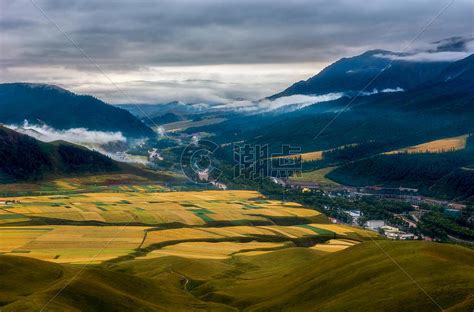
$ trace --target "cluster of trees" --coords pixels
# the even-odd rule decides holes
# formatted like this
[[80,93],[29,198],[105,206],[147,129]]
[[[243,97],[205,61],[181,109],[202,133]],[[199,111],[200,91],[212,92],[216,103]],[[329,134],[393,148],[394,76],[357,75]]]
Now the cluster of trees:
[[[418,225],[420,232],[428,236],[441,240],[449,240],[449,236],[453,236],[457,238],[474,241],[474,228],[472,221],[468,221],[469,218],[454,219],[449,217],[438,211],[433,211],[423,215]],[[472,218],[472,207],[469,207],[465,213],[470,213],[470,218]]]
[[93,172],[101,172],[114,171],[119,170],[119,166],[111,159],[108,157],[103,155],[98,152],[89,150],[66,144],[59,144],[57,151],[61,157],[62,163],[65,167],[65,171],[70,172],[86,173]]
[[344,165],[328,174],[328,177],[342,184],[358,186],[371,185],[382,185],[396,187],[401,186],[419,188],[424,194],[431,195],[436,191],[436,195],[451,194],[451,198],[461,193],[467,194],[474,193],[474,171],[459,169],[474,163],[474,152],[471,148],[465,150],[442,153],[405,153],[389,155],[380,155]]
[[349,198],[340,196],[331,197],[321,191],[314,191],[306,194],[297,189],[287,189],[273,182],[268,178],[253,180],[241,178],[234,179],[232,175],[231,166],[225,166],[220,180],[224,181],[231,188],[245,188],[257,190],[273,199],[297,202],[320,211],[326,215],[348,223],[353,221],[348,212],[357,210],[361,212],[361,216],[358,221],[361,226],[368,220],[375,219],[385,220],[389,224],[416,235],[425,235],[441,241],[449,240],[448,235],[467,240],[473,240],[474,223],[474,206],[469,206],[462,211],[462,216],[457,219],[451,218],[443,213],[444,208],[420,203],[420,209],[429,211],[418,223],[418,228],[414,228],[396,215],[404,214],[406,218],[412,219],[408,213],[414,210],[412,205],[405,202],[390,200],[383,200],[372,198]]
[[359,159],[383,152],[389,149],[394,145],[389,142],[385,141],[384,142],[380,141],[370,140],[372,141],[361,142],[363,143],[353,144],[347,145],[333,149],[328,150],[323,152],[323,156],[324,160],[334,163],[344,163]]

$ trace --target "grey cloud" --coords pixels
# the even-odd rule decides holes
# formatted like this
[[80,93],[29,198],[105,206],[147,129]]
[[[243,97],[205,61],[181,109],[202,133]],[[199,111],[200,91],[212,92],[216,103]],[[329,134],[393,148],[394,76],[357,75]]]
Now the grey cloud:
[[[64,1],[45,1],[36,0],[37,4],[90,55],[102,62],[111,63],[118,67],[130,61],[138,65],[159,64],[204,64],[326,61],[349,54],[348,46],[361,51],[371,47],[401,49],[401,42],[415,36],[428,18],[434,16],[446,1],[412,1],[408,4],[389,1],[183,1],[81,1],[72,3]],[[45,61],[57,64],[63,61],[72,62],[63,56],[69,52],[70,44],[50,25],[44,23],[42,14],[27,1],[20,1],[18,5],[10,5],[5,14],[11,24],[16,16],[21,24],[20,11],[35,20],[40,27],[37,31],[24,33],[20,43],[19,38],[7,36],[6,41],[12,40],[27,47],[18,57],[19,61],[33,61],[42,56],[51,56]],[[472,6],[469,2],[457,1],[439,21],[444,27],[435,27],[425,35],[434,39],[439,39],[453,35],[451,28],[459,29],[459,24],[464,23],[461,35],[472,32]],[[32,45],[27,43],[44,29],[57,33],[43,42],[34,40]]]
[[470,48],[470,46],[474,40],[474,38],[466,38],[458,36],[448,38],[434,42],[432,43],[437,46],[436,47],[435,49],[430,51],[431,52],[459,52],[468,51]]
[[[305,62],[332,62],[341,57],[354,55],[373,48],[400,51],[448,1],[440,0],[391,1],[387,0],[371,1],[268,0],[254,1],[175,0],[171,1],[127,1],[121,0],[91,1],[34,0],[58,26],[72,38],[106,73],[145,72],[153,67],[174,66],[199,66],[217,64],[295,64],[295,68]],[[60,67],[89,75],[97,71],[65,37],[52,26],[28,0],[11,1],[0,0],[0,79],[7,82],[15,78],[46,80],[53,76],[51,67]],[[474,4],[467,0],[457,0],[420,37],[411,48],[416,49],[419,45],[454,36],[472,37]],[[210,92],[221,97],[255,97],[262,93],[271,94],[276,84],[267,92],[248,86],[239,93],[227,79],[222,87]],[[18,67],[42,67],[45,73],[21,78]],[[196,93],[195,81],[204,78],[192,76],[179,80],[181,86]],[[164,84],[159,88],[166,98],[181,95],[174,88],[166,89]],[[202,88],[215,88],[221,78],[203,77],[211,81],[206,87],[202,80]],[[102,86],[96,86],[107,99],[111,99],[112,87],[105,91]],[[260,80],[256,78],[244,82],[255,84]],[[281,82],[290,83],[289,78],[281,77]],[[81,90],[94,91],[92,87],[86,88],[82,85]],[[157,84],[149,83],[148,87],[155,88]],[[157,93],[147,89],[147,94]],[[66,86],[68,83],[55,81]]]

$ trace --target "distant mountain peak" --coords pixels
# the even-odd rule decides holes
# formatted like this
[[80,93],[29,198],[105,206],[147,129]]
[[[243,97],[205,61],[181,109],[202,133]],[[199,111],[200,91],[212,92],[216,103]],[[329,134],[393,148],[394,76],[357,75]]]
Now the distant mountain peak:
[[452,61],[433,61],[429,62],[410,59],[410,53],[393,52],[381,49],[374,49],[352,57],[347,58],[343,58],[325,68],[318,74],[305,81],[300,81],[294,84],[285,90],[268,98],[272,100],[281,97],[299,94],[308,95],[321,95],[333,93],[354,93],[371,90],[398,89],[409,90],[421,85],[437,77]]
[[76,94],[64,88],[63,88],[56,85],[41,83],[18,82],[17,82],[13,83],[7,83],[3,84],[6,85],[28,87],[32,89],[37,89],[52,90],[65,93]]

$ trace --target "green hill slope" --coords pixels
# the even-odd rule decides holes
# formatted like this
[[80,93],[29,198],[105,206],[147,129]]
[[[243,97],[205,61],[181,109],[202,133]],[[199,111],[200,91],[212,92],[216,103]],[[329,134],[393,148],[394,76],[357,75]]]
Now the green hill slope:
[[[255,256],[236,256],[227,260],[203,260],[174,257],[130,261],[81,271],[79,267],[68,265],[59,265],[21,257],[0,256],[0,304],[2,311],[40,310],[55,294],[59,294],[48,305],[48,310],[78,310],[99,311],[108,308],[116,311],[205,310],[286,311],[435,311],[441,309],[448,311],[471,311],[474,307],[474,251],[458,246],[421,242],[376,241],[363,243],[340,252],[326,255],[304,248],[292,248]],[[59,291],[70,282],[63,291]]]
[[[384,241],[363,243],[340,252],[321,257],[311,253],[311,250],[285,250],[259,256],[239,259],[236,266],[251,268],[239,276],[212,280],[196,288],[193,292],[211,300],[226,303],[250,311],[267,311],[271,310],[304,311],[324,311],[436,311],[438,303],[443,309],[458,311],[471,311],[474,306],[474,267],[472,263],[473,251],[460,247],[419,242],[392,242]],[[435,305],[424,292],[435,298]],[[305,261],[298,260],[305,257]],[[379,246],[385,250],[386,255]],[[418,287],[413,280],[423,289]],[[398,266],[403,268],[404,272]]]
[[0,256],[0,303],[2,311],[39,311],[43,309],[47,311],[168,311],[180,311],[197,309],[218,311],[227,309],[221,305],[212,303],[205,303],[180,289],[179,282],[172,278],[158,281],[104,270],[90,269],[83,270],[78,267],[62,266],[29,258]]

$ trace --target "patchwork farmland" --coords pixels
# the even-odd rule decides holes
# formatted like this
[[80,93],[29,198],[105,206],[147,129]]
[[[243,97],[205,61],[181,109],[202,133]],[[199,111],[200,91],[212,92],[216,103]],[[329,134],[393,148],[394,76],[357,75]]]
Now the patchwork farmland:
[[375,233],[352,227],[330,224],[325,215],[295,203],[267,199],[259,193],[254,191],[153,192],[143,187],[123,186],[121,192],[98,192],[62,195],[24,196],[2,199],[5,204],[0,207],[0,235],[7,242],[0,247],[0,253],[7,255],[25,256],[60,263],[73,263],[98,264],[104,262],[115,262],[127,259],[147,259],[174,255],[186,258],[223,259],[238,255],[267,252],[284,248],[298,247],[312,247],[329,244],[336,239],[344,239],[354,244],[372,237],[377,237]]

